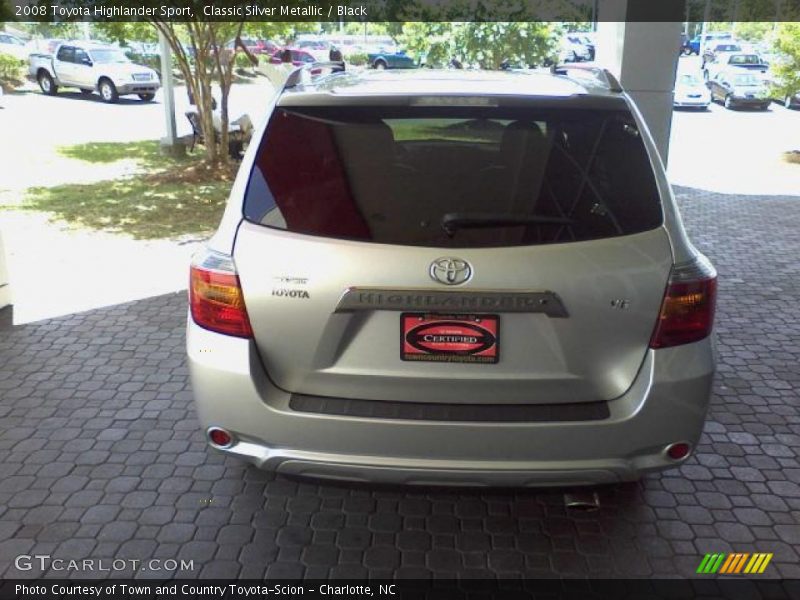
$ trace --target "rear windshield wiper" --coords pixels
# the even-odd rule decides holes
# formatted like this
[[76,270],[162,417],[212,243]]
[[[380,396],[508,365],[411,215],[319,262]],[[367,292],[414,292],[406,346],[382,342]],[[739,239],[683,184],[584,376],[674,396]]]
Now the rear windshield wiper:
[[570,225],[574,223],[573,219],[562,217],[550,217],[515,213],[489,212],[471,212],[469,213],[448,213],[442,217],[441,226],[448,235],[453,236],[457,230],[464,228],[486,228],[533,225]]

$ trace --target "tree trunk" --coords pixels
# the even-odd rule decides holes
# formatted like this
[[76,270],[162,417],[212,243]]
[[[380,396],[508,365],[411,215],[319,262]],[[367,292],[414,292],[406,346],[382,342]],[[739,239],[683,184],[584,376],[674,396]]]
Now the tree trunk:
[[[228,164],[229,123],[228,104],[235,60],[235,44],[233,56],[227,57],[227,50],[224,45],[232,31],[228,23],[202,22],[192,21],[178,24],[156,21],[150,23],[165,35],[172,49],[174,58],[186,82],[188,94],[194,101],[202,134],[205,141],[206,161],[213,165]],[[212,92],[215,73],[219,75],[220,95],[220,128],[214,126],[213,96]],[[195,53],[193,66],[190,58],[182,45],[178,30],[179,26],[188,33],[189,42]],[[244,23],[237,23],[234,40],[243,47],[240,37]],[[224,61],[223,56],[229,59]]]

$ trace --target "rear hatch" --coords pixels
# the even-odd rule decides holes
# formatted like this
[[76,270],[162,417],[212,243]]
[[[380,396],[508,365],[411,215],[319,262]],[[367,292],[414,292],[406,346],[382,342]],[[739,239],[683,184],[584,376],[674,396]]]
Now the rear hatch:
[[234,256],[254,334],[266,371],[277,386],[294,393],[357,399],[447,403],[572,403],[614,399],[628,390],[644,359],[673,261],[652,166],[636,123],[622,101],[598,110],[573,100],[564,108],[497,99],[481,105],[465,100],[432,96],[425,101],[315,107],[290,105],[291,96],[274,111],[258,151],[245,198],[245,218],[237,235]]

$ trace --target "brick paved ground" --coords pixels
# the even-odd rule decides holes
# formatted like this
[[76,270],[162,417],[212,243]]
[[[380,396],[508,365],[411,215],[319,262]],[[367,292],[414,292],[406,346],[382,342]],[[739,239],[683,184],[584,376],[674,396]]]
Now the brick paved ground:
[[503,491],[482,492],[356,487],[293,481],[267,474],[207,451],[195,419],[183,356],[184,295],[171,295],[0,331],[0,574],[33,576],[38,569],[19,574],[11,564],[18,554],[49,554],[57,558],[194,558],[195,571],[181,576],[247,576],[332,577],[457,575],[675,576],[692,574],[702,554],[714,551],[775,552],[768,574],[800,578],[800,414],[800,262],[800,198],[726,196],[679,190],[688,228],[698,246],[714,260],[721,276],[718,321],[720,367],[710,416],[698,454],[679,471],[599,491],[604,506],[594,514],[567,514],[559,492]]

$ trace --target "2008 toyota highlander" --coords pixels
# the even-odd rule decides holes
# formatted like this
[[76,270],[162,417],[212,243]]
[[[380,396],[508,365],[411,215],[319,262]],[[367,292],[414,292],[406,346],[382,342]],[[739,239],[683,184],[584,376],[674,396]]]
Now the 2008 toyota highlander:
[[219,229],[191,266],[188,354],[198,414],[211,446],[269,469],[315,477],[424,484],[499,485],[580,485],[636,479],[643,473],[677,466],[691,454],[703,428],[714,368],[711,336],[716,290],[716,270],[688,241],[659,155],[638,110],[613,78],[602,72],[337,72],[310,80],[292,74],[246,154]]

